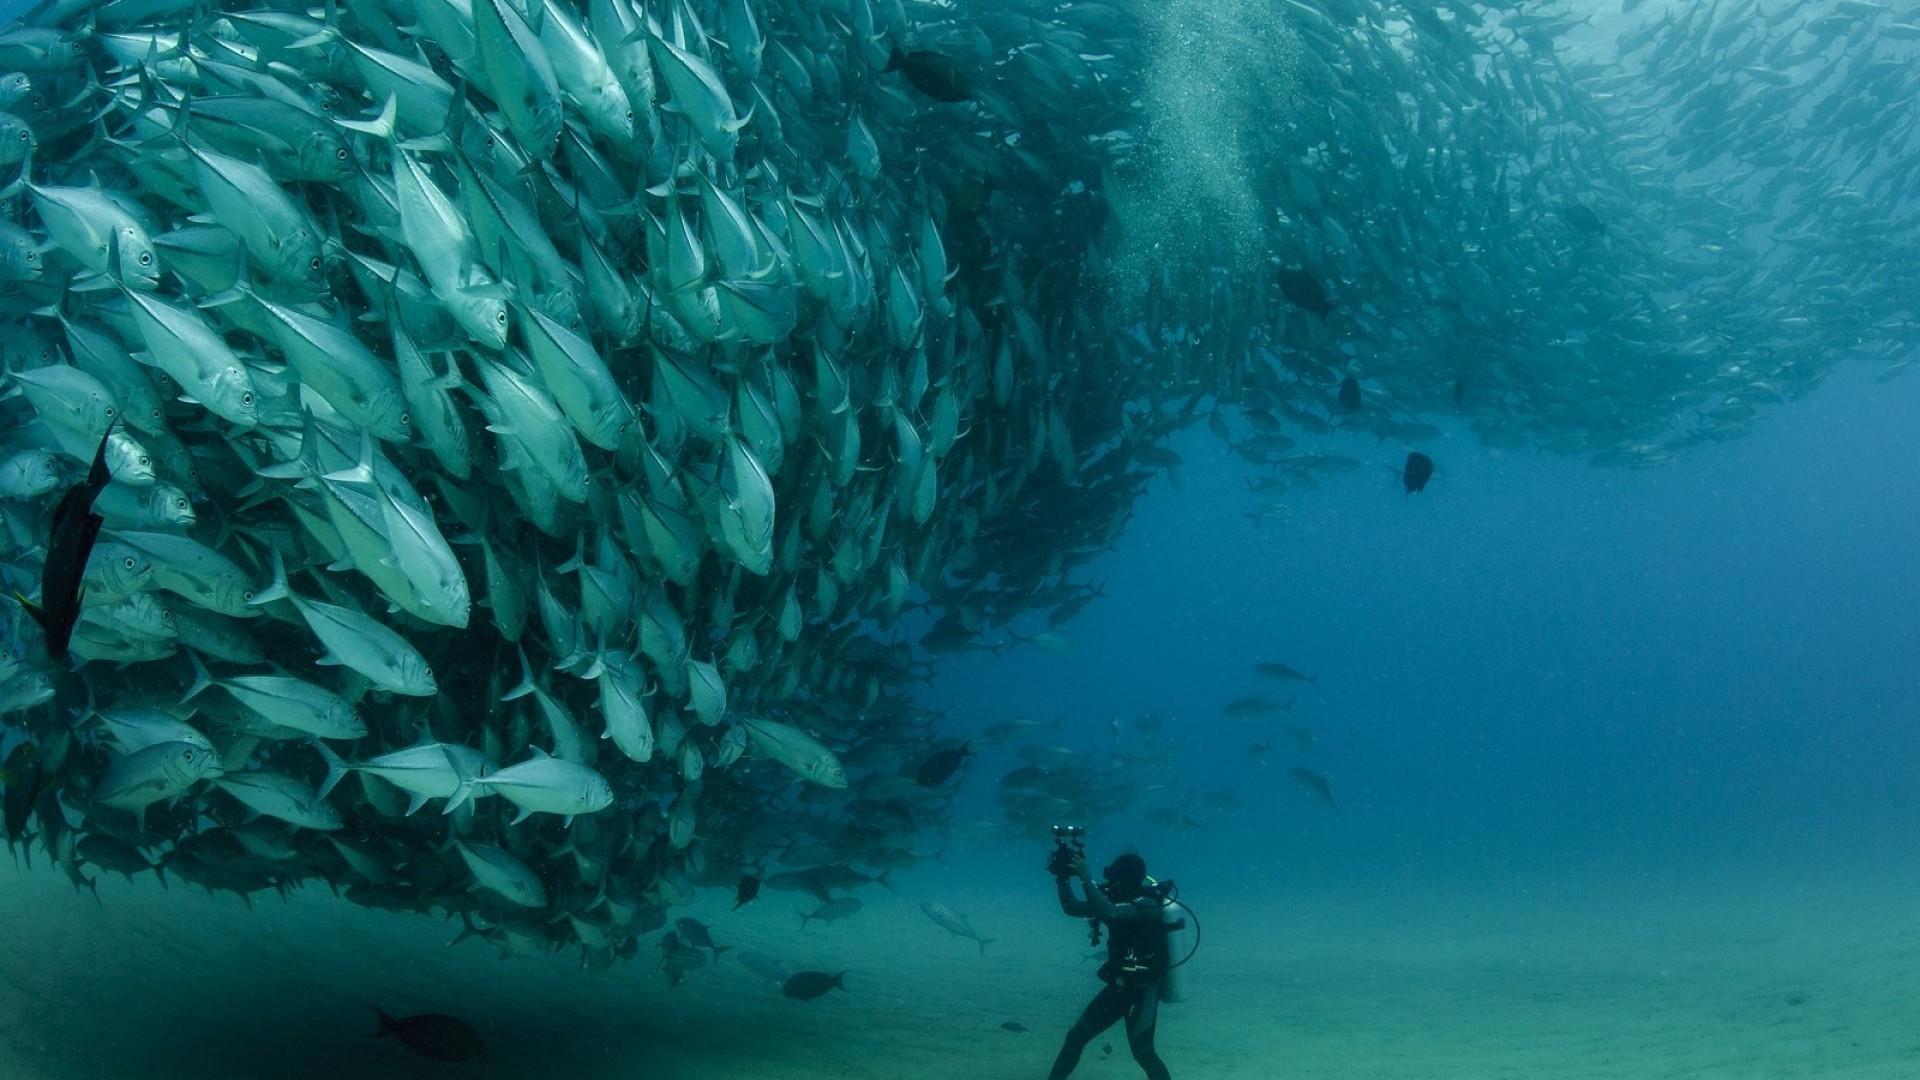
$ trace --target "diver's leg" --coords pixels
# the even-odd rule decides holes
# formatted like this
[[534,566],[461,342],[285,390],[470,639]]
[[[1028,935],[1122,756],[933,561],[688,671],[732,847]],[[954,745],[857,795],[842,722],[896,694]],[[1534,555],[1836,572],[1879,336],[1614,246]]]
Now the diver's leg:
[[1095,996],[1069,1031],[1049,1075],[1049,1080],[1065,1080],[1075,1069],[1085,1048],[1092,1039],[1118,1022],[1126,1013],[1127,1005],[1125,995],[1112,986],[1106,986]]
[[1127,1031],[1129,1047],[1136,1061],[1143,1069],[1150,1080],[1170,1080],[1169,1070],[1159,1057],[1154,1045],[1159,999],[1159,987],[1157,983],[1151,983],[1138,991],[1139,997],[1129,1003],[1127,1018]]

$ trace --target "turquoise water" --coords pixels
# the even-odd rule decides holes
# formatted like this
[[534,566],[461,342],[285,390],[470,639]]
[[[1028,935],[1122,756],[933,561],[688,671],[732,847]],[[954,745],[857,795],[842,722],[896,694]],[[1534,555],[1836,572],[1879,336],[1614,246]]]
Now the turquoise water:
[[[1201,933],[1190,1000],[1163,1009],[1156,1044],[1177,1077],[1897,1077],[1911,1071],[1915,776],[1914,387],[1920,21],[1879,4],[924,3],[774,0],[360,0],[341,6],[52,1],[1,30],[0,303],[0,787],[16,869],[0,871],[0,1077],[504,1076],[1039,1077],[1099,980],[1082,923],[1063,916],[1046,869],[1050,826],[1085,826],[1092,867],[1131,851],[1177,887]],[[1137,1075],[1124,1035],[1106,1031],[1074,1075]]]

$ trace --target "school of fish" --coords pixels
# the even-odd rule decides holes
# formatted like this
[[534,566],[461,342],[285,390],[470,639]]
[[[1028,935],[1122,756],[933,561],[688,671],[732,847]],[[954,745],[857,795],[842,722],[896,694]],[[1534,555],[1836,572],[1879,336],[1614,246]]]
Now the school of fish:
[[[1008,637],[1065,647],[1059,629],[1099,594],[1072,574],[1112,544],[1151,478],[1180,464],[1168,436],[1205,421],[1277,491],[1361,466],[1312,442],[1339,429],[1390,441],[1408,493],[1437,474],[1422,444],[1451,416],[1494,445],[1536,445],[1634,467],[1743,432],[1848,355],[1904,366],[1915,321],[1920,22],[1882,3],[1627,5],[1599,28],[1582,12],[1508,2],[1349,0],[910,3],[905,0],[329,0],[325,5],[47,0],[0,34],[0,583],[8,594],[0,666],[6,840],[45,852],[83,888],[100,872],[165,875],[244,896],[320,880],[369,907],[442,913],[509,954],[577,947],[593,966],[628,956],[700,887],[798,888],[839,918],[840,892],[907,864],[944,818],[967,749],[912,695],[932,656]],[[1024,825],[1122,798],[1093,770],[1066,758],[1003,787],[1002,805]],[[679,971],[702,956],[682,925],[663,947]],[[1323,777],[1294,778],[1334,806]]]

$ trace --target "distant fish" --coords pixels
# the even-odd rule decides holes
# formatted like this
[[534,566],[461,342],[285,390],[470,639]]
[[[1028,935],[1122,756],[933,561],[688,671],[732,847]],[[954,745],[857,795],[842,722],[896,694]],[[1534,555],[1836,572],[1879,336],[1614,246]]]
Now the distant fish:
[[1019,1021],[1015,1020],[1009,1020],[1002,1023],[1000,1027],[1005,1030],[1014,1033],[1026,1033],[1030,1031],[1028,1027]]
[[464,1021],[449,1015],[432,1013],[396,1018],[375,1007],[380,1023],[374,1037],[392,1036],[417,1053],[434,1060],[450,1062],[471,1061],[485,1056],[488,1050],[476,1030]]
[[1276,272],[1276,280],[1285,299],[1290,303],[1319,317],[1323,318],[1334,310],[1335,306],[1329,298],[1319,278],[1302,270],[1285,268]]
[[690,917],[683,917],[676,920],[675,925],[681,942],[690,947],[709,949],[717,962],[720,953],[732,946],[717,946],[713,941],[708,926]]
[[971,927],[967,917],[936,901],[930,901],[921,903],[921,910],[936,924],[957,936],[970,939],[977,942],[981,956],[985,955],[987,945],[996,939],[983,938]]
[[1408,454],[1402,473],[1403,486],[1407,494],[1417,493],[1423,490],[1432,476],[1435,468],[1433,460],[1427,455],[1418,451],[1413,451]]
[[927,96],[937,101],[952,103],[969,100],[974,92],[968,74],[956,61],[942,53],[929,50],[904,51],[895,46],[883,72],[900,72],[911,85]]
[[736,902],[732,910],[737,910],[757,897],[761,887],[761,879],[752,873],[742,874],[736,886]]
[[969,742],[964,742],[958,746],[936,751],[923,760],[916,773],[916,782],[923,787],[937,787],[952,778],[966,758],[972,755]]
[[799,912],[802,919],[801,929],[805,929],[807,923],[814,920],[827,921],[836,921],[857,913],[863,906],[863,902],[855,897],[840,897],[825,902],[812,912]]
[[1254,665],[1254,671],[1261,676],[1281,681],[1298,681],[1312,684],[1317,682],[1317,677],[1300,672],[1284,663],[1276,662],[1261,662]]
[[1291,709],[1293,702],[1278,703],[1257,695],[1252,695],[1235,699],[1227,704],[1223,710],[1226,716],[1235,719],[1252,719],[1266,716]]
[[1338,393],[1338,402],[1342,411],[1349,413],[1358,412],[1363,404],[1362,389],[1358,381],[1353,375],[1349,374],[1341,382]]
[[738,958],[741,964],[753,973],[772,982],[783,985],[792,976],[777,959],[766,954],[752,951],[741,952]]
[[813,1000],[825,995],[834,988],[847,991],[843,981],[846,971],[834,974],[818,971],[803,971],[790,976],[783,986],[783,992],[786,996],[800,1000]]
[[1606,224],[1593,209],[1580,203],[1567,203],[1561,210],[1563,217],[1576,229],[1585,233],[1597,235],[1606,232]]
[[4,822],[5,836],[10,849],[26,836],[26,830],[43,786],[44,777],[38,749],[33,742],[20,742],[9,755],[5,764]]
[[1326,803],[1331,809],[1338,811],[1339,807],[1333,796],[1329,779],[1320,773],[1304,768],[1294,768],[1289,770],[1289,778],[1298,785],[1312,793]]

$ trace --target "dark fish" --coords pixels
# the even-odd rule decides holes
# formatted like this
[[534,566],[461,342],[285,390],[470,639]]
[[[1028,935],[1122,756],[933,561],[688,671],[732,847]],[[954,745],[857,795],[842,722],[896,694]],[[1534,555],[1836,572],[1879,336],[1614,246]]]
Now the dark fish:
[[1235,719],[1251,719],[1290,709],[1294,702],[1278,703],[1255,695],[1235,699],[1227,704],[1223,710],[1226,716]]
[[40,602],[37,606],[16,591],[15,597],[45,632],[48,655],[59,662],[66,659],[83,600],[83,575],[104,519],[91,511],[95,499],[112,479],[105,455],[113,425],[110,421],[86,478],[68,489],[54,509],[42,573]]
[[703,948],[711,950],[717,962],[719,953],[732,946],[716,946],[711,937],[709,928],[692,917],[683,917],[676,920],[675,925],[679,935],[679,939],[684,945],[695,948]]
[[1422,491],[1434,473],[1434,461],[1427,455],[1418,451],[1413,451],[1408,454],[1402,473],[1402,480],[1405,491],[1410,494]]
[[833,921],[847,917],[861,910],[863,903],[858,898],[842,897],[827,901],[811,913],[799,912],[802,918],[801,929],[804,929],[808,922],[817,919],[824,921]]
[[1259,662],[1254,667],[1254,671],[1261,676],[1282,681],[1298,681],[1317,684],[1317,677],[1302,673],[1281,662]]
[[1338,811],[1338,806],[1332,793],[1329,779],[1322,774],[1303,768],[1294,768],[1289,770],[1289,776],[1295,783],[1309,791],[1325,802],[1331,809]]
[[7,776],[4,798],[4,829],[9,848],[23,839],[42,785],[43,775],[39,754],[34,744],[23,742],[12,751],[4,765]]
[[1356,378],[1349,373],[1341,382],[1338,393],[1338,401],[1342,411],[1352,413],[1360,410],[1363,403],[1362,389]]
[[959,746],[938,751],[928,756],[920,765],[916,775],[917,784],[924,787],[939,786],[952,778],[966,758],[973,755],[969,743],[963,743]]
[[1598,234],[1605,232],[1606,226],[1604,222],[1590,207],[1577,203],[1570,203],[1562,208],[1562,214],[1573,227],[1585,233]]
[[1026,1033],[1030,1031],[1028,1027],[1022,1023],[1016,1020],[1009,1020],[1004,1022],[1000,1025],[1002,1029],[1015,1033]]
[[971,81],[966,71],[951,58],[941,53],[929,50],[903,51],[895,46],[884,72],[898,71],[917,89],[927,96],[941,102],[957,102],[969,100],[973,95]]
[[817,971],[803,971],[790,976],[783,986],[783,992],[786,996],[800,1000],[812,1000],[825,995],[832,989],[837,988],[846,991],[843,981],[845,972],[833,974]]
[[732,910],[736,910],[755,899],[759,893],[761,885],[761,879],[753,874],[743,874],[736,886],[736,902]]
[[1276,279],[1283,295],[1290,304],[1323,318],[1333,311],[1335,307],[1318,278],[1304,271],[1292,269],[1281,269],[1276,272]]
[[455,1062],[475,1060],[487,1054],[485,1044],[477,1032],[463,1020],[444,1014],[422,1014],[398,1019],[375,1007],[379,1020],[379,1028],[374,1037],[392,1035],[413,1051],[434,1060]]

